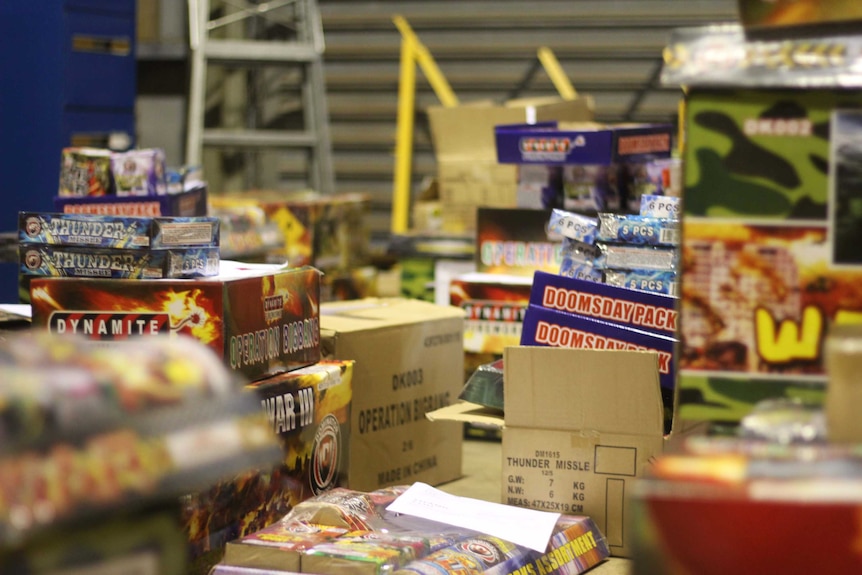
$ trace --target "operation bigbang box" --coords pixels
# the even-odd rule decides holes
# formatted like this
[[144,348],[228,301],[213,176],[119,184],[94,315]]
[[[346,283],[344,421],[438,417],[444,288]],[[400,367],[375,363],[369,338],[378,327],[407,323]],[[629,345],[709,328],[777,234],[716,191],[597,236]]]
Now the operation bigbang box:
[[584,316],[548,309],[534,305],[529,305],[523,322],[521,346],[545,346],[583,349],[652,351],[658,354],[659,375],[661,386],[666,390],[672,390],[675,385],[675,371],[674,351],[677,341],[672,337],[614,324]]
[[164,335],[187,334],[212,347],[229,368],[252,380],[315,363],[320,359],[319,302],[319,271],[311,267],[289,268],[274,265],[229,267],[222,261],[220,274],[214,277],[189,280],[157,280],[119,281],[110,279],[33,277],[30,286],[33,327],[48,328],[51,332],[80,334],[98,341],[123,341],[137,335]]
[[202,247],[219,246],[219,219],[214,217],[161,217],[151,218],[85,214],[20,212],[18,220],[18,243],[38,243],[54,245],[65,245],[88,246],[103,248],[161,248],[201,246]]
[[640,291],[542,272],[535,273],[530,294],[530,304],[554,310],[582,315],[629,327],[673,336],[677,330],[677,298],[661,294]]
[[206,247],[163,249],[137,249],[97,248],[29,243],[21,243],[19,247],[19,270],[22,276],[77,277],[92,277],[116,279],[132,279],[189,278],[215,276],[219,271],[220,259],[218,247]]

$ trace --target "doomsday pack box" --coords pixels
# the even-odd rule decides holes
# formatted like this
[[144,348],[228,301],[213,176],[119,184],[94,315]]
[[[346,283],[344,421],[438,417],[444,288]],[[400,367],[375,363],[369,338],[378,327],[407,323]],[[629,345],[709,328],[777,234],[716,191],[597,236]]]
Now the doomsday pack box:
[[348,487],[355,490],[372,491],[382,487],[419,481],[435,485],[460,477],[462,469],[462,426],[454,423],[433,423],[425,418],[426,413],[455,402],[464,383],[463,312],[457,308],[402,298],[369,298],[360,300],[327,303],[320,305],[321,345],[323,356],[355,361],[351,426],[350,467],[348,473]]
[[862,43],[857,36],[749,42],[740,27],[679,29],[667,50],[663,81],[686,85],[683,213],[680,378],[680,418],[735,423],[759,400],[771,397],[796,397],[818,403],[825,392],[823,345],[830,325],[857,320],[862,310],[862,256],[859,247],[862,236],[862,116],[860,106]]
[[239,268],[226,270],[218,276],[191,280],[141,280],[129,281],[113,279],[33,277],[30,286],[33,327],[48,328],[51,332],[80,334],[97,341],[125,341],[136,336],[188,334],[213,348],[229,368],[252,380],[312,364],[320,360],[319,301],[320,272],[314,268],[282,268],[275,265],[261,268]]

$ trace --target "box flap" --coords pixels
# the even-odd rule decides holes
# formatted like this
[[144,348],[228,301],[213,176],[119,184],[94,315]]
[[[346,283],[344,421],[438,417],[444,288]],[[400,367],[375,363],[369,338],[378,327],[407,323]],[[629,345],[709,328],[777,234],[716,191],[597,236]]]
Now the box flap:
[[504,425],[504,419],[499,411],[477,404],[465,401],[461,401],[424,414],[430,421],[455,421],[486,425],[496,428],[502,428]]
[[521,346],[506,348],[504,352],[504,372],[505,421],[506,427],[527,427],[544,429],[663,436],[663,409],[660,388],[657,355],[653,352],[578,349]]
[[323,303],[320,308],[321,331],[333,331],[342,333],[410,324],[423,321],[464,317],[464,311],[452,306],[442,306],[425,301],[403,298],[364,298],[366,299]]
[[461,159],[482,160],[496,164],[495,126],[502,124],[512,124],[551,120],[579,121],[592,119],[593,114],[593,100],[589,98],[579,98],[571,101],[556,99],[550,102],[534,102],[524,101],[524,106],[516,102],[509,106],[499,106],[485,101],[448,108],[440,106],[433,106],[428,109],[429,120],[435,153],[439,161]]

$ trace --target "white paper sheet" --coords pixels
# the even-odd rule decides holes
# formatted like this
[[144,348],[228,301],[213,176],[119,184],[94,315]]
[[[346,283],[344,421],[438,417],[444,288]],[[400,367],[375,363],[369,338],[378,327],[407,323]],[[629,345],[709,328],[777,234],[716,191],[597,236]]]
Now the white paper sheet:
[[560,514],[533,510],[456,496],[443,492],[418,481],[387,507],[389,511],[406,514],[451,525],[479,531],[540,552],[545,551]]

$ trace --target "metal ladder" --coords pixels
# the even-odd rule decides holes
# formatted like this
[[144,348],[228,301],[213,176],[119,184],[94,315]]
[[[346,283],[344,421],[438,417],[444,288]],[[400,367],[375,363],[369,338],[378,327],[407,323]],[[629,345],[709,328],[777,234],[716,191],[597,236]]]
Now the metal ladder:
[[[334,193],[335,187],[323,65],[324,40],[319,12],[315,0],[276,0],[256,3],[257,0],[221,0],[220,6],[232,11],[211,19],[211,0],[188,0],[190,33],[190,62],[191,67],[186,149],[186,164],[198,166],[202,164],[204,147],[242,149],[252,166],[254,153],[267,149],[304,149],[307,153],[307,178],[311,189],[324,194]],[[243,128],[204,127],[204,119],[212,94],[207,93],[207,71],[210,64],[253,70],[264,67],[299,68],[302,75],[301,98],[303,125],[301,130],[278,130],[262,127],[251,118],[256,103],[249,103],[249,115]],[[259,39],[250,24],[249,19],[286,27],[291,30],[292,37],[289,41]],[[213,38],[210,33],[230,25],[242,26],[242,38]],[[260,186],[257,182],[247,180],[247,187]]]

